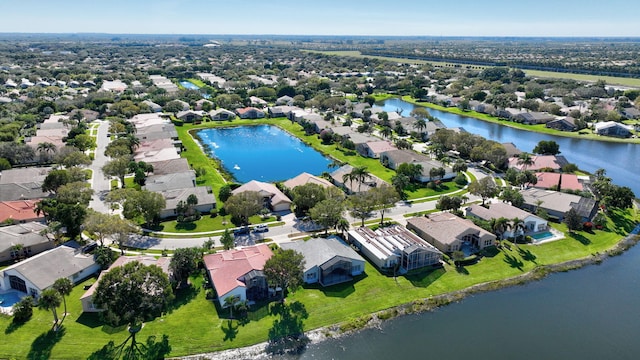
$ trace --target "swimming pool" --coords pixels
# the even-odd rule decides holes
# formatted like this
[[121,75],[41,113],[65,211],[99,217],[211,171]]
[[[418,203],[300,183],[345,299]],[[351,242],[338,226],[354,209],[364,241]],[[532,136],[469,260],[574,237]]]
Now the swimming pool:
[[14,292],[8,292],[10,293],[0,294],[0,307],[11,307],[18,302],[21,298],[18,293]]
[[534,240],[534,242],[538,242],[551,239],[552,238],[555,236],[554,234],[548,231],[544,232],[543,232],[532,234],[531,236]]

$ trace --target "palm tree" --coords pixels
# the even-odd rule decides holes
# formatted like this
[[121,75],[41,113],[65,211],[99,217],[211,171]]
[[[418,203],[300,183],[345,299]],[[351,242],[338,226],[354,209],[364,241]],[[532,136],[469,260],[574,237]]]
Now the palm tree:
[[504,233],[507,229],[509,226],[509,219],[502,217],[496,219],[495,218],[491,220],[490,224],[491,224],[492,231],[500,238],[502,238]]
[[527,167],[534,164],[534,162],[531,154],[526,152],[522,152],[518,157],[517,163],[518,165],[522,165],[522,171],[525,171]]
[[233,308],[238,304],[236,303],[240,302],[240,297],[237,295],[230,295],[225,298],[224,303],[225,307],[229,307],[230,314],[230,318],[233,318]]
[[352,186],[353,181],[356,180],[355,174],[353,173],[353,169],[352,172],[348,173],[346,173],[342,176],[342,180],[345,185],[348,181],[350,185],[348,189],[349,191],[347,192],[351,192]]
[[56,309],[60,306],[61,302],[61,297],[59,293],[54,288],[50,288],[43,291],[40,296],[38,300],[38,307],[45,310],[51,310],[53,314],[54,319],[53,330],[56,331],[58,330],[58,318]]
[[355,180],[358,181],[358,192],[360,192],[360,188],[361,186],[370,175],[366,166],[361,166],[354,168],[351,172],[352,176],[354,176]]
[[419,118],[414,122],[413,127],[415,128],[419,131],[418,132],[422,134],[425,129],[426,129],[427,125],[427,123],[425,119],[423,118]]
[[73,283],[67,278],[58,278],[54,283],[52,287],[55,290],[61,295],[63,301],[64,307],[63,321],[67,314],[66,296],[70,295],[70,294],[73,289]]
[[48,159],[48,155],[51,153],[55,153],[57,148],[55,144],[48,142],[43,142],[38,144],[37,149],[37,150],[40,154],[41,155],[45,154],[47,161]]
[[388,138],[392,136],[393,132],[393,130],[389,127],[388,126],[384,126],[380,131],[380,133],[384,138]]
[[343,239],[345,238],[344,233],[349,230],[350,226],[349,221],[343,217],[337,222],[336,227],[336,229],[341,232]]
[[[511,220],[511,224],[510,226],[513,231],[514,235],[515,235],[518,230],[522,231],[521,237],[522,236],[524,236],[524,231],[526,230],[526,226],[525,222],[521,219],[517,217],[515,217]],[[517,243],[517,240],[518,236],[514,236],[514,242]]]

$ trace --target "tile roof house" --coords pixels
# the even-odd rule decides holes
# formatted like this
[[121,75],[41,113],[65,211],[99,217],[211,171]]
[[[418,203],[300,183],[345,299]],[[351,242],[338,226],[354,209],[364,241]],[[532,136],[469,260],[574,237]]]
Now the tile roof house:
[[216,199],[210,187],[200,186],[196,186],[196,187],[182,188],[157,191],[166,199],[166,207],[160,212],[159,216],[162,220],[170,217],[174,217],[178,215],[176,210],[179,202],[182,201],[186,203],[189,196],[194,194],[198,200],[198,203],[193,207],[201,213],[208,213],[216,207]]
[[43,290],[50,288],[57,279],[62,278],[67,278],[75,284],[96,273],[101,268],[94,260],[92,255],[85,255],[70,247],[62,245],[34,256],[4,269],[0,270],[0,290],[8,290],[13,289],[33,296],[37,298]]
[[460,251],[466,248],[472,251],[478,251],[495,244],[496,236],[477,226],[473,222],[459,217],[453,214],[444,212],[444,213],[429,214],[428,216],[418,217],[411,218],[407,220],[407,228],[416,232],[420,237],[436,247],[441,251],[445,253],[451,253],[455,251]]
[[365,260],[356,252],[336,236],[325,239],[321,238],[314,238],[304,241],[296,241],[279,244],[284,250],[290,249],[299,252],[304,256],[305,262],[303,278],[304,282],[310,284],[318,283],[322,286],[328,286],[353,280],[353,276],[358,276],[364,272]]
[[148,164],[153,165],[153,175],[167,175],[172,173],[176,173],[183,172],[191,170],[190,166],[187,159],[183,158],[175,158],[177,159],[162,160],[164,161],[149,162]]
[[325,188],[331,187],[335,186],[331,182],[323,178],[304,172],[291,179],[284,181],[283,184],[286,188],[292,189],[296,187],[301,185],[305,185],[311,183],[317,184]]
[[547,212],[549,216],[558,219],[558,221],[562,221],[565,215],[571,208],[575,209],[582,218],[583,221],[591,221],[598,211],[598,203],[595,199],[586,198],[576,195],[555,191],[532,188],[520,191],[524,198],[523,208],[534,213],[538,208],[543,209]]
[[149,255],[139,255],[135,256],[121,256],[107,269],[101,272],[99,277],[80,298],[82,306],[83,312],[99,312],[104,310],[96,307],[93,303],[93,296],[103,276],[111,270],[117,267],[123,266],[128,263],[136,261],[141,263],[146,266],[154,265],[160,267],[164,273],[168,275],[171,279],[171,273],[169,267],[170,261],[170,257],[161,257],[157,258]]
[[361,227],[348,231],[348,241],[358,248],[361,253],[380,269],[393,269],[397,267],[401,273],[423,267],[441,264],[442,253],[435,247],[414,234],[404,227],[399,225],[393,225],[388,227],[379,228],[375,231],[366,227]]
[[28,199],[38,199],[47,197],[49,194],[42,191],[42,185],[44,180],[51,169],[50,167],[30,167],[28,168],[20,168],[5,170],[0,173],[0,201],[8,201]]
[[240,301],[259,301],[267,298],[269,294],[269,290],[263,270],[266,262],[274,254],[266,244],[259,245],[224,251],[213,254],[204,255],[203,261],[211,283],[216,292],[218,301],[221,307],[226,307],[225,300],[228,296],[237,295]]
[[522,152],[521,150],[516,147],[516,145],[511,142],[507,143],[502,143],[506,151],[506,154],[508,158],[514,157],[518,157]]
[[[55,244],[53,240],[47,236],[40,233],[48,227],[41,222],[29,222],[20,224],[0,227],[0,262],[6,262],[23,257],[28,257],[53,248]],[[17,249],[13,247],[16,245],[22,245],[22,249]]]
[[517,169],[517,170],[521,171],[525,169],[532,171],[538,171],[543,169],[547,170],[549,169],[553,171],[560,171],[563,167],[569,163],[564,156],[556,155],[537,155],[531,157],[533,164],[529,165],[519,164],[519,158],[515,157],[509,158],[508,163],[508,167]]
[[39,199],[35,199],[33,200],[0,201],[0,223],[4,223],[11,221],[14,223],[21,223],[35,221],[44,221],[44,214],[37,215],[35,211],[36,204],[38,203]]
[[584,187],[582,182],[576,174],[572,174],[541,172],[536,173],[537,182],[532,186],[534,187],[544,189],[548,189],[553,188],[558,191],[563,190],[574,190],[583,191]]
[[247,191],[252,191],[260,193],[264,197],[265,207],[272,209],[274,212],[285,211],[289,211],[292,201],[273,184],[261,182],[253,180],[233,190],[231,194],[238,194]]
[[465,209],[465,216],[470,217],[475,217],[487,221],[494,219],[505,218],[510,220],[517,218],[524,223],[524,229],[518,229],[506,228],[504,232],[500,235],[502,239],[518,236],[529,233],[544,231],[548,230],[548,222],[545,220],[533,214],[508,204],[500,202],[488,204],[488,208],[478,204],[471,205]]
[[263,118],[265,117],[265,113],[261,110],[258,109],[254,107],[245,107],[247,108],[242,108],[236,109],[236,113],[240,118],[245,119],[252,119]]
[[149,191],[163,191],[176,189],[191,188],[196,187],[196,176],[194,170],[189,170],[184,172],[165,174],[167,175],[154,175],[147,177],[143,188]]

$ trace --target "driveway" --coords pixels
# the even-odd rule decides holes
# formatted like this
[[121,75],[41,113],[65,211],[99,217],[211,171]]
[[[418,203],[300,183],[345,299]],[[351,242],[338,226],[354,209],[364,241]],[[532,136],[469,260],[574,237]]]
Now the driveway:
[[104,202],[104,198],[110,190],[110,179],[106,179],[102,171],[102,167],[111,159],[104,155],[105,150],[111,139],[107,135],[109,127],[109,121],[97,120],[100,124],[98,127],[96,142],[97,146],[95,150],[94,160],[89,168],[92,170],[92,175],[91,184],[94,194],[90,202],[89,207],[99,212],[105,213],[109,213],[110,210],[108,205]]

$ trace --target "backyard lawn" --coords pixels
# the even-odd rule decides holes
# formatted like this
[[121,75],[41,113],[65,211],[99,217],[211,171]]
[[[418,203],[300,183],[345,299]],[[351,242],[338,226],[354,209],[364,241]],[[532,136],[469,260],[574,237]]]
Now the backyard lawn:
[[[544,264],[551,264],[584,257],[609,249],[636,225],[638,220],[635,211],[617,212],[613,214],[616,224],[610,221],[604,230],[591,233],[581,231],[565,239],[538,245],[520,245],[494,252],[476,264],[457,269],[450,264],[438,270],[416,272],[395,278],[384,276],[368,262],[365,267],[365,273],[355,281],[322,289],[314,286],[302,288],[287,297],[287,304],[297,300],[304,305],[310,316],[304,322],[305,330],[355,320],[373,312],[408,303],[412,301],[465,288],[476,284],[494,281],[522,274]],[[138,336],[143,340],[148,336],[167,334],[172,348],[171,357],[245,346],[266,340],[268,332],[276,318],[269,314],[268,308],[264,306],[250,314],[251,321],[243,325],[226,319],[227,310],[222,311],[221,317],[213,302],[206,300],[201,277],[192,278],[195,287],[191,290],[180,293],[173,308],[169,313],[146,324]],[[63,323],[64,327],[56,337],[48,333],[51,326],[52,317],[51,312],[35,309],[33,318],[21,326],[12,326],[10,317],[0,316],[0,329],[4,330],[4,341],[0,342],[0,358],[61,359],[83,359],[112,340],[117,344],[123,341],[128,334],[125,328],[116,329],[103,325],[95,315],[82,315],[79,298],[84,292],[83,285],[93,283],[93,278],[75,287],[68,299],[69,314]],[[553,224],[557,229],[566,230],[564,225]]]

